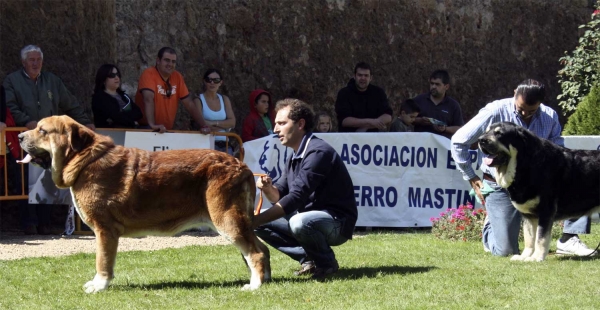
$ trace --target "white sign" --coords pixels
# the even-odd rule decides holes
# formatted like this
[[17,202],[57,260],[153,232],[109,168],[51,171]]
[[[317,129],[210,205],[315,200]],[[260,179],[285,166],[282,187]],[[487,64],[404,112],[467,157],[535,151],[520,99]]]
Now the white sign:
[[125,133],[124,146],[138,148],[143,150],[152,151],[178,150],[183,149],[214,149],[214,135],[205,135],[197,133],[171,133],[137,132],[129,131]]
[[600,136],[563,136],[564,140],[565,147],[570,149],[593,150],[600,150]]
[[[475,199],[469,195],[470,184],[462,178],[462,174],[458,171],[449,151],[450,139],[428,133],[370,133],[350,134],[336,133],[320,134],[315,135],[326,141],[337,151],[345,164],[353,180],[354,191],[359,213],[357,226],[388,227],[431,227],[430,217],[438,217],[441,212],[449,208],[455,208],[468,202],[474,205]],[[278,139],[271,136],[244,143],[245,161],[255,173],[267,173],[276,183],[285,168],[285,161],[292,155],[292,150],[281,145]],[[473,166],[480,175],[478,151],[471,151]]]

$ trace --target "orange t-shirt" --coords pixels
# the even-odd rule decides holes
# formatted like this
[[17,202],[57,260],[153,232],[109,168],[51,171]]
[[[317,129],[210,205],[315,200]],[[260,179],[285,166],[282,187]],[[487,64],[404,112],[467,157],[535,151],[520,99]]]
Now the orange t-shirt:
[[172,130],[178,107],[179,100],[189,96],[189,91],[181,74],[174,70],[168,80],[171,87],[171,94],[169,98],[166,91],[167,83],[162,78],[158,71],[155,67],[151,67],[144,70],[139,80],[135,101],[142,111],[143,117],[140,123],[146,125],[148,124],[145,111],[145,104],[143,98],[142,90],[151,90],[154,94],[155,124],[163,124],[167,130]]

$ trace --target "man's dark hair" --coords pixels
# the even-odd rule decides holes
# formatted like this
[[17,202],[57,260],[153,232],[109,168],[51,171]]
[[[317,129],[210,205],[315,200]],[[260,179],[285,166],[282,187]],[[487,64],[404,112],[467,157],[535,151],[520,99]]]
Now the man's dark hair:
[[369,70],[370,74],[372,74],[372,72],[371,68],[369,64],[365,62],[360,62],[356,64],[354,70],[354,74],[356,74],[358,69]]
[[416,113],[414,112],[420,113],[420,108],[417,104],[413,99],[407,99],[401,106],[400,111],[404,111],[407,114]]
[[543,101],[545,97],[545,88],[544,84],[536,80],[532,79],[526,79],[519,84],[516,90],[515,97],[521,96],[527,105],[533,106]]
[[295,123],[301,119],[305,119],[305,131],[308,132],[312,131],[314,127],[314,113],[312,107],[303,101],[297,99],[289,98],[281,100],[276,103],[275,111],[277,112],[282,109],[287,107],[291,108],[288,117],[290,119]]
[[176,51],[173,48],[169,47],[164,47],[160,49],[158,53],[158,58],[161,60],[165,52],[169,53],[170,54],[176,55]]
[[430,80],[436,79],[440,79],[444,85],[450,84],[450,78],[449,73],[445,70],[438,69],[440,70],[435,70],[431,75],[429,79]]

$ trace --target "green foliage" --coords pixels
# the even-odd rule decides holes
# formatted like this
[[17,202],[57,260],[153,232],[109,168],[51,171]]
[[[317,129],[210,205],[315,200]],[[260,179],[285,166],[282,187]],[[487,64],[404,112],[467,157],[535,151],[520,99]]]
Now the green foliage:
[[473,206],[469,204],[465,205],[461,205],[455,209],[449,209],[441,213],[439,218],[431,218],[432,226],[432,234],[438,238],[443,239],[457,241],[480,241],[484,220],[486,215],[486,211],[482,209],[474,210]]
[[578,27],[586,30],[579,40],[579,44],[571,54],[565,52],[565,56],[559,59],[560,63],[563,67],[558,73],[559,82],[561,86],[562,92],[558,97],[560,106],[562,107],[565,114],[570,114],[574,112],[581,101],[589,92],[593,85],[597,84],[600,80],[600,3],[599,3],[590,20],[587,24]]
[[600,135],[600,83],[596,86],[594,86],[590,92],[579,105],[575,113],[570,116],[563,131],[563,135]]

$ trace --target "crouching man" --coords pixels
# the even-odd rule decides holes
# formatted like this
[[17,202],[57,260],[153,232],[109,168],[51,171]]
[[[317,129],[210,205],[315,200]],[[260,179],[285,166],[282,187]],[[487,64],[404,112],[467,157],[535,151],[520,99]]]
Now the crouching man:
[[357,218],[357,208],[354,196],[353,184],[349,174],[340,157],[330,145],[312,134],[314,123],[314,113],[309,105],[297,99],[286,99],[277,102],[274,131],[283,145],[292,148],[294,152],[287,161],[286,168],[279,180],[274,185],[270,177],[260,177],[257,182],[257,187],[263,190],[265,196],[270,202],[274,203],[272,207],[256,216],[254,220],[257,235],[267,243],[300,263],[302,268],[295,275],[312,275],[313,279],[319,280],[338,271],[339,266],[331,246],[341,245],[351,238]]

